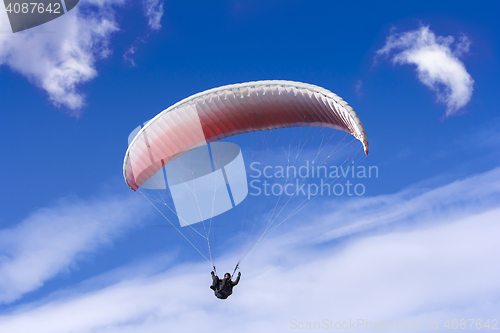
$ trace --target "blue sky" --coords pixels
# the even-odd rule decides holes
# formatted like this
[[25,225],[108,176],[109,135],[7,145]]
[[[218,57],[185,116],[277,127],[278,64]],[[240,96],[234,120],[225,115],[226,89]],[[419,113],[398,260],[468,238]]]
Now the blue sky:
[[[499,255],[500,177],[499,46],[498,4],[421,1],[417,3],[300,1],[253,1],[187,2],[88,0],[56,20],[12,35],[4,8],[0,7],[0,122],[2,191],[0,199],[0,332],[192,332],[234,329],[244,332],[294,330],[291,322],[370,320],[374,322],[427,322],[439,320],[441,332],[447,319],[498,319],[500,271],[495,263]],[[320,198],[279,229],[249,257],[242,269],[243,279],[231,297],[222,303],[208,290],[210,266],[171,229],[150,227],[163,222],[143,198],[128,188],[123,180],[122,166],[129,133],[140,124],[180,100],[198,92],[227,84],[270,79],[299,81],[319,85],[341,96],[359,113],[370,139],[370,154],[360,163],[379,167],[379,178],[366,180],[366,194],[356,198]],[[235,265],[230,253],[217,261],[222,270],[229,270]]]

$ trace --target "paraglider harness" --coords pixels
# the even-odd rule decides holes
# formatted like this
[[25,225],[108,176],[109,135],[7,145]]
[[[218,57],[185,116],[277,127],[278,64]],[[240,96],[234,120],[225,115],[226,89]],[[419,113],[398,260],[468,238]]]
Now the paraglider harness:
[[215,296],[220,299],[227,299],[232,293],[232,280],[231,280],[234,275],[239,267],[239,263],[238,262],[228,282],[231,287],[231,288],[228,293],[223,291],[221,284],[222,280],[219,279],[216,270],[215,266],[213,266],[213,271],[215,275],[217,278],[217,284],[213,285],[211,287],[214,291]]

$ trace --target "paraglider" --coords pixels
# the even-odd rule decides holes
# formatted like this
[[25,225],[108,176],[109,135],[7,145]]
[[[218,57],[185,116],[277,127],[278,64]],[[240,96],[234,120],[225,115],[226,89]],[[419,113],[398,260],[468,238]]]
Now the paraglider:
[[[225,222],[223,241],[238,245],[239,251],[237,266],[280,225],[296,214],[318,195],[317,186],[315,195],[308,194],[306,199],[295,199],[288,193],[298,193],[314,176],[315,166],[323,165],[337,157],[345,163],[353,163],[358,155],[360,141],[364,154],[368,154],[368,141],[366,132],[358,115],[342,98],[323,88],[309,84],[287,81],[258,81],[220,87],[193,95],[167,108],[134,132],[124,159],[123,172],[127,185],[144,196],[181,235],[215,268],[215,220]],[[288,176],[281,179],[276,176],[270,181],[266,171],[270,162],[283,163],[289,167],[307,163],[307,175],[313,170],[313,177],[289,180]],[[269,190],[259,197],[249,192],[249,183],[253,188],[260,183],[248,179],[246,164],[257,161],[264,169],[262,173]],[[232,293],[232,287],[238,283],[240,274],[235,282],[225,277],[222,281],[214,273],[212,288],[218,298],[224,299]],[[231,233],[237,225],[241,225],[239,238]],[[333,182],[337,180],[326,177],[322,181]],[[302,133],[302,128],[308,128],[307,133]],[[275,196],[269,200],[268,192]],[[283,154],[282,162],[277,158]],[[347,133],[343,137],[337,133]]]
[[220,280],[216,273],[213,271],[211,272],[212,278],[212,284],[210,287],[214,292],[215,296],[219,299],[227,299],[232,293],[233,287],[239,283],[241,275],[241,272],[238,272],[238,275],[235,281],[231,280],[231,273],[225,273],[223,280]]

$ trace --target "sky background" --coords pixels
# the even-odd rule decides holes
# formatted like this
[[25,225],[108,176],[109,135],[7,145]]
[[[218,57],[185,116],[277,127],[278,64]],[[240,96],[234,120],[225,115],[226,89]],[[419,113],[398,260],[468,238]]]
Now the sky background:
[[[0,332],[213,332],[225,329],[243,332],[267,332],[300,331],[298,323],[364,321],[402,323],[423,322],[423,332],[438,319],[441,332],[447,320],[476,318],[500,328],[500,269],[497,263],[500,252],[500,157],[499,76],[500,28],[497,18],[500,5],[495,2],[420,1],[416,3],[305,1],[172,1],[82,0],[74,9],[56,20],[12,35],[4,7],[0,5],[0,123],[2,191],[0,197]],[[121,171],[130,131],[184,97],[222,85],[268,79],[291,80],[319,85],[343,97],[359,114],[370,139],[370,153],[362,162],[379,168],[379,177],[366,182],[365,196],[343,200],[323,197],[282,226],[248,258],[242,270],[243,278],[228,301],[218,301],[210,290],[210,266],[170,229],[150,227],[161,223],[161,218],[143,198],[126,187]],[[230,253],[218,259],[218,265],[227,272],[235,265]]]

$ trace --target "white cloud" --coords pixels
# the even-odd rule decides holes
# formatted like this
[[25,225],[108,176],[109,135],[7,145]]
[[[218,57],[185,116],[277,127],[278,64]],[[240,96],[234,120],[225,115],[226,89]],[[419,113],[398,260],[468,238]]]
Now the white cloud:
[[161,24],[160,22],[164,12],[163,9],[163,0],[143,0],[143,4],[144,14],[148,20],[148,24],[152,30],[161,30]]
[[[429,321],[439,320],[441,330],[446,319],[461,318],[491,319],[497,317],[497,310],[500,305],[500,269],[496,263],[500,249],[500,244],[497,239],[500,232],[498,197],[500,193],[500,168],[432,190],[408,190],[398,194],[355,201],[348,207],[309,221],[306,228],[297,228],[301,223],[286,226],[287,232],[268,240],[243,266],[243,276],[233,295],[226,301],[217,300],[208,288],[210,277],[205,263],[187,263],[158,274],[139,275],[133,266],[114,284],[90,291],[77,288],[46,300],[14,309],[0,317],[0,330],[12,333],[23,332],[52,333],[85,332],[127,333],[132,332],[219,332],[223,330],[243,332],[278,332],[290,330],[292,319],[302,322],[321,322],[325,319],[340,322],[360,319],[375,322],[422,322],[426,330]],[[366,234],[367,225],[359,220],[366,216],[372,222],[370,235]],[[223,258],[219,265],[230,267],[230,258]],[[383,228],[388,222],[405,228]],[[347,232],[346,224],[356,225]],[[359,221],[365,228],[359,228]]]
[[[68,113],[72,116],[78,117],[85,102],[84,94],[79,90],[79,86],[97,77],[96,63],[100,60],[109,56],[112,51],[110,45],[113,34],[119,30],[115,7],[123,5],[128,0],[82,0],[74,9],[59,18],[37,27],[13,34],[4,32],[11,31],[4,6],[0,6],[0,30],[5,33],[0,33],[0,65],[4,65],[24,76],[47,93],[51,102],[58,107],[62,106],[68,109]],[[152,30],[157,30],[161,29],[160,20],[163,14],[163,4],[156,0],[148,0],[143,3],[144,13]]]
[[64,200],[53,207],[39,210],[14,227],[7,229],[0,229],[0,303],[8,303],[19,299],[23,294],[38,289],[48,280],[62,271],[66,270],[85,254],[93,253],[126,229],[137,223],[144,214],[144,202],[135,196],[125,198],[101,198],[89,201],[75,200]]
[[[335,212],[328,217],[336,221],[335,228],[325,228],[329,230],[318,235],[320,240],[324,241],[347,236],[377,227],[402,221],[417,220],[424,222],[428,220],[450,218],[458,218],[462,216],[476,213],[478,209],[483,209],[494,206],[500,201],[500,167],[490,171],[431,190],[413,187],[395,194],[351,201],[335,207]],[[328,224],[328,220],[317,222]]]
[[[88,2],[82,2],[71,11],[59,18],[37,27],[14,34],[0,34],[0,63],[25,76],[32,82],[47,92],[52,103],[57,106],[63,106],[71,110],[69,114],[73,116],[79,116],[79,110],[84,104],[84,96],[78,90],[78,86],[98,76],[95,67],[97,60],[107,57],[111,52],[109,46],[111,35],[119,29],[114,17],[114,12],[107,1],[99,3],[97,9],[89,10]],[[86,14],[82,14],[81,7],[87,7]],[[8,22],[2,28],[8,27]]]
[[398,34],[394,32],[388,36],[384,47],[377,51],[377,56],[388,56],[392,54],[392,63],[397,64],[409,64],[416,65],[417,76],[420,81],[436,93],[438,101],[447,105],[445,117],[456,115],[460,109],[464,108],[471,99],[474,81],[459,58],[469,50],[470,42],[466,35],[461,35],[457,43],[452,36],[445,37],[437,36],[427,26],[423,26],[418,29]]

